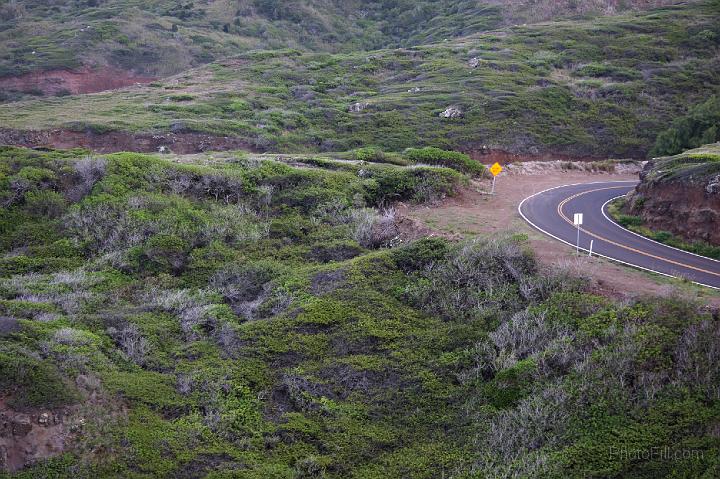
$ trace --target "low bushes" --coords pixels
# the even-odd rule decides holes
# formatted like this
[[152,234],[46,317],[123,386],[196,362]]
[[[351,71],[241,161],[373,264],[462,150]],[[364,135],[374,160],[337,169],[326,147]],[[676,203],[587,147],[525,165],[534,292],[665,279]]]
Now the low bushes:
[[11,404],[17,408],[42,407],[54,407],[69,403],[76,399],[75,395],[64,383],[57,369],[47,362],[32,357],[17,350],[10,351],[0,349],[0,395],[11,395],[12,399]]
[[463,181],[462,175],[450,169],[421,167],[408,169],[404,169],[378,166],[367,171],[370,180],[365,183],[365,198],[370,205],[381,206],[389,204],[395,201],[410,201],[418,203],[438,200],[446,196],[452,196]]
[[478,162],[471,159],[468,155],[453,151],[448,151],[432,147],[427,147],[418,149],[413,148],[405,150],[405,157],[413,163],[444,166],[466,173],[474,175],[478,175],[484,171],[484,166]]

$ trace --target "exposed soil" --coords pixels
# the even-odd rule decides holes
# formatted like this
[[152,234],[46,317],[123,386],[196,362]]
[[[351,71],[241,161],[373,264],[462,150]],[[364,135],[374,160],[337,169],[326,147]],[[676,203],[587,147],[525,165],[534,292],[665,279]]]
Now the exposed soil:
[[656,231],[668,231],[689,241],[701,241],[720,246],[720,173],[706,178],[705,175],[681,177],[667,181],[652,181],[647,178],[647,173],[653,167],[650,162],[641,175],[641,182],[631,196],[628,205],[628,213],[641,216],[645,225]]
[[[34,148],[72,148],[79,147],[86,148],[102,153],[124,151],[147,152],[158,152],[163,145],[170,152],[180,154],[201,153],[207,151],[221,151],[241,149],[254,152],[262,151],[240,138],[189,132],[145,133],[134,133],[123,131],[99,132],[90,130],[84,131],[77,131],[65,129],[39,130],[23,130],[0,128],[0,145],[10,145]],[[570,162],[595,162],[605,159],[591,156],[575,156],[549,152],[534,154],[515,154],[504,150],[479,148],[465,151],[473,158],[487,164],[498,162],[502,164],[540,161],[544,162],[553,161],[557,163]]]
[[35,463],[71,451],[88,460],[109,452],[102,446],[104,430],[127,419],[127,406],[118,399],[104,394],[100,389],[100,383],[92,376],[80,375],[76,378],[76,384],[83,398],[79,403],[51,409],[45,408],[14,409],[11,398],[0,396],[0,476],[5,472],[15,472]]
[[33,72],[17,76],[6,77],[0,78],[0,90],[24,92],[41,92],[45,95],[70,94],[81,94],[98,92],[126,87],[132,85],[150,83],[157,78],[137,75],[129,71],[108,67],[94,69],[86,67],[78,70],[69,70],[65,69]]
[[69,411],[65,409],[41,411],[21,412],[15,411],[5,404],[4,398],[0,398],[0,471],[13,472],[19,470],[28,464],[60,454],[64,450],[74,434],[74,428],[70,426]]
[[135,133],[116,131],[101,133],[90,131],[81,132],[62,129],[48,130],[24,130],[0,129],[0,144],[38,148],[53,148],[64,149],[80,147],[88,149],[101,153],[108,153],[124,151],[145,152],[164,152],[182,154],[198,153],[208,151],[236,150],[240,149],[254,151],[253,147],[240,138],[216,136],[199,133],[165,133],[161,134]]
[[479,180],[455,197],[446,199],[433,206],[399,206],[397,213],[419,220],[435,231],[466,236],[511,233],[525,233],[541,264],[564,267],[591,278],[593,290],[604,295],[617,298],[637,297],[644,295],[668,295],[674,290],[681,290],[683,296],[698,298],[720,307],[720,295],[708,288],[696,287],[689,284],[637,270],[600,258],[575,257],[572,248],[550,238],[532,228],[522,219],[517,211],[518,205],[524,198],[546,189],[566,184],[602,181],[637,179],[637,175],[582,172],[572,170],[566,172],[550,169],[545,172],[538,171],[534,174],[501,174],[497,179],[495,197],[486,193],[490,188],[490,180]]

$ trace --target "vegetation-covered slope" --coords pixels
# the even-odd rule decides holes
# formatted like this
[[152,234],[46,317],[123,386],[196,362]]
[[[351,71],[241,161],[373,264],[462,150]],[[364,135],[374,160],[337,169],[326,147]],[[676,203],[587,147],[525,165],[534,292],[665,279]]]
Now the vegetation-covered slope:
[[659,134],[654,147],[651,153],[658,156],[679,154],[686,150],[697,148],[704,145],[720,141],[720,96],[712,96],[699,104],[692,106],[686,114],[674,120],[671,127]]
[[[200,132],[241,138],[253,149],[276,151],[341,151],[372,144],[392,151],[424,144],[468,151],[483,151],[485,146],[526,154],[549,152],[583,156],[645,156],[659,133],[690,104],[697,103],[720,88],[720,61],[717,53],[720,42],[720,3],[714,1],[666,8],[642,14],[524,26],[431,45],[367,53],[323,54],[289,50],[247,53],[146,86],[118,92],[13,103],[0,107],[0,124],[20,130],[62,128],[93,134],[115,129],[132,132]],[[8,134],[4,142],[21,142]]]
[[109,65],[153,76],[175,73],[195,65],[250,49],[297,48],[326,51],[343,51],[425,43],[487,30],[511,22],[532,22],[565,16],[603,14],[676,2],[667,0],[618,2],[605,0],[575,2],[559,2],[516,0],[511,2],[458,0],[424,1],[270,0],[201,0],[189,1],[149,0],[77,0],[63,1],[1,0],[0,6],[0,77],[34,71],[71,68],[83,65]]
[[[199,166],[176,164],[147,155],[121,154],[93,157],[79,150],[45,152],[6,148],[0,152],[0,249],[0,409],[5,421],[25,411],[33,418],[30,429],[53,426],[64,431],[63,453],[8,477],[415,478],[454,477],[714,477],[719,471],[718,318],[676,299],[649,299],[620,304],[582,292],[583,283],[560,272],[541,272],[519,236],[454,244],[438,238],[399,244],[391,214],[371,208],[391,198],[422,200],[451,192],[461,178],[450,170],[363,165],[336,170],[292,168],[278,163],[236,159]],[[10,448],[10,466],[36,461],[35,450]],[[0,440],[20,441],[29,429],[17,418]]]

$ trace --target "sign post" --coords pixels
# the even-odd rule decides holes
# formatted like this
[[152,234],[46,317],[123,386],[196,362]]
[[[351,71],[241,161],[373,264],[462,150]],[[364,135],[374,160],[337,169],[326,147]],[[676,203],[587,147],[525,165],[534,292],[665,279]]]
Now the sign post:
[[495,195],[495,188],[496,178],[503,170],[502,166],[498,163],[497,162],[491,166],[489,170],[492,174],[493,175],[493,179],[491,195]]
[[580,231],[580,227],[583,223],[583,213],[575,213],[574,216],[574,224],[577,228],[576,254],[579,255],[579,247]]

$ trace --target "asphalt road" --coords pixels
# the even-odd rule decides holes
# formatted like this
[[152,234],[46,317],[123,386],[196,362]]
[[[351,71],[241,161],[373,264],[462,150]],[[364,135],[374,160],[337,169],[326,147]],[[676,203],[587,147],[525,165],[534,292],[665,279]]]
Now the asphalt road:
[[607,203],[614,198],[624,195],[634,188],[636,181],[614,181],[567,185],[540,192],[523,200],[518,209],[522,217],[534,227],[544,233],[575,248],[578,230],[573,224],[574,213],[584,213],[583,224],[580,228],[580,254],[588,254],[592,242],[593,253],[632,266],[669,276],[680,277],[709,287],[720,288],[720,262],[660,244],[629,231],[611,220],[607,212]]

